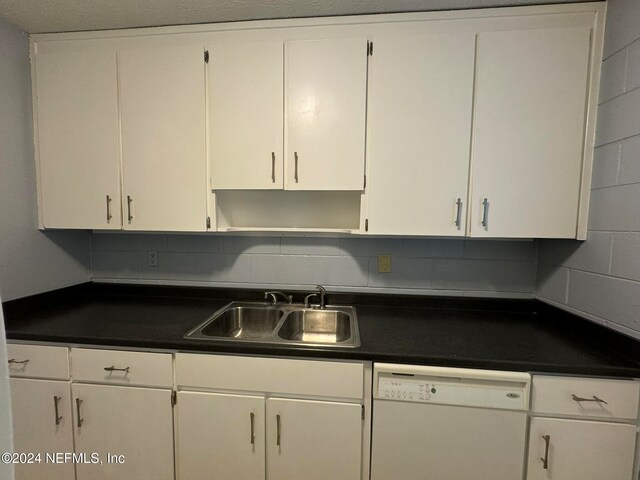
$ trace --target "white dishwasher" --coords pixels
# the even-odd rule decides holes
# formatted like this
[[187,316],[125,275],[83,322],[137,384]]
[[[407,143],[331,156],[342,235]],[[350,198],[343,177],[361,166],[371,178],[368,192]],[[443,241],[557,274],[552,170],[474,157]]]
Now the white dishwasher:
[[373,417],[371,480],[413,479],[440,480],[522,480],[524,473],[525,445],[531,376],[526,373],[386,364],[374,364]]

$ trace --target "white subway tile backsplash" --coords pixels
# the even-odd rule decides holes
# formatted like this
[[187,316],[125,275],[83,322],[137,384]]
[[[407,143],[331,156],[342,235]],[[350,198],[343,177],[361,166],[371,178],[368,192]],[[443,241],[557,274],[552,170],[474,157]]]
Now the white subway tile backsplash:
[[195,253],[194,279],[198,281],[220,282],[231,283],[239,283],[248,282],[251,276],[251,255],[219,254]]
[[162,252],[158,252],[158,267],[153,267],[148,265],[147,253],[142,254],[143,259],[142,278],[147,279],[174,280],[186,280],[193,277],[194,273],[194,268],[195,262],[193,253]]
[[569,294],[568,305],[582,311],[598,316],[607,320],[636,330],[640,330],[640,283],[616,278],[577,271],[571,271],[569,279]]
[[640,281],[640,233],[616,233],[614,239],[611,274],[615,276]]
[[628,65],[626,86],[627,90],[632,90],[640,87],[640,37],[628,48]]
[[225,236],[222,237],[223,253],[249,254],[279,254],[281,241],[280,237],[246,236]]
[[165,235],[161,234],[141,234],[133,233],[120,232],[116,233],[95,233],[91,235],[91,249],[95,251],[146,251],[150,250],[163,251],[167,250],[167,240]]
[[412,258],[392,257],[391,266],[391,272],[387,273],[379,273],[378,268],[377,257],[369,258],[369,286],[376,287],[387,287],[417,289],[428,289],[432,288],[432,274],[433,260],[417,258]]
[[539,240],[538,260],[540,264],[558,266],[587,271],[595,273],[608,274],[610,270],[610,263],[613,240],[613,234],[606,232],[596,232],[590,231],[585,241],[565,240]]
[[605,58],[617,51],[628,45],[640,37],[640,3],[636,0],[615,0],[607,2],[607,7],[604,50],[604,54]]
[[274,255],[252,255],[251,260],[251,282],[261,284],[290,285],[310,285],[321,284],[325,286],[366,286],[368,274],[367,258],[361,257],[333,256],[296,256]]
[[284,255],[316,255],[327,256],[340,254],[340,242],[339,238],[320,237],[288,237],[281,239],[281,253]]
[[403,239],[397,238],[373,238],[361,237],[357,238],[351,237],[340,237],[340,254],[347,256],[376,256],[379,254],[390,254],[393,256],[403,256],[404,244]]
[[209,234],[205,234],[203,235],[167,235],[167,251],[172,252],[191,252],[214,253],[222,253],[222,237]]
[[536,243],[533,241],[498,241],[477,239],[479,240],[466,240],[464,244],[464,258],[475,259],[515,260],[526,261],[535,261],[536,257]]
[[596,145],[599,146],[629,137],[640,134],[640,88],[632,91],[600,105],[598,108],[598,117],[596,139]]
[[91,257],[91,263],[92,277],[97,278],[128,278],[139,279],[142,275],[142,265],[143,259],[147,255],[141,252],[106,251],[93,251]]
[[621,147],[621,160],[619,180],[620,184],[640,183],[640,135],[623,140]]
[[553,301],[564,304],[567,302],[567,298],[568,276],[569,270],[550,265],[538,265],[536,284],[536,292],[540,296]]
[[602,62],[601,72],[600,87],[599,103],[602,103],[616,96],[623,94],[625,90],[627,54],[627,49],[622,49]]
[[632,184],[614,187],[592,190],[591,195],[589,218],[589,229],[600,231],[640,231],[640,197],[640,184]]
[[478,290],[529,292],[535,288],[536,262],[499,261],[491,260],[464,260],[433,260],[432,288],[441,289]]
[[618,172],[621,155],[621,143],[611,143],[594,149],[592,177],[592,188],[598,188],[612,186],[616,186],[618,179]]
[[406,239],[404,242],[404,249],[402,253],[403,257],[426,258],[459,258],[463,256],[464,246],[464,240],[452,239]]

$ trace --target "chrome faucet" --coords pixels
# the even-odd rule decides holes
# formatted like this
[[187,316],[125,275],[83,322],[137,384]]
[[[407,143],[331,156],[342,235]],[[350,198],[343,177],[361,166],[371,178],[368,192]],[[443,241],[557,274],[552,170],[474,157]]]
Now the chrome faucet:
[[320,303],[318,307],[323,310],[325,309],[326,305],[326,299],[325,301],[326,293],[326,289],[319,285],[315,285],[318,291],[310,294],[305,297],[304,303],[306,308],[310,308],[310,298],[315,297],[320,297]]
[[264,296],[265,300],[269,299],[269,297],[271,297],[273,305],[277,304],[278,302],[278,295],[281,295],[285,299],[288,304],[292,304],[293,300],[293,296],[291,295],[287,295],[279,291],[267,291]]

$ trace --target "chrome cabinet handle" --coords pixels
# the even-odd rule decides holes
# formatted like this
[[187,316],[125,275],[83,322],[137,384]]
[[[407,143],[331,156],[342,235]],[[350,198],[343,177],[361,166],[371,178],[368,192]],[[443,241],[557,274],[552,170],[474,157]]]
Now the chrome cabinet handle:
[[255,438],[254,421],[255,415],[252,411],[250,414],[250,442],[252,445],[255,444]]
[[577,402],[594,402],[606,404],[608,405],[608,403],[594,395],[591,399],[579,397],[574,394],[572,394],[572,400],[573,400]]
[[76,404],[77,418],[77,427],[81,429],[82,423],[83,425],[84,420],[81,415],[81,405],[83,401],[80,397],[75,399]]
[[275,175],[275,152],[273,152],[271,153],[272,163],[272,171],[271,175],[272,183],[275,183],[276,180]]
[[455,226],[459,229],[461,225],[461,214],[462,204],[461,198],[457,198],[456,204],[457,206],[457,211],[456,215]]
[[59,396],[55,396],[53,397],[54,401],[55,423],[57,427],[60,423],[63,417],[59,415],[59,403],[61,399],[61,397]]
[[124,368],[116,368],[116,367],[112,365],[113,366],[105,367],[104,366],[104,370],[110,372],[119,371],[124,372],[127,374],[129,373],[130,369],[130,367],[128,366]]
[[128,222],[131,223],[133,216],[131,213],[131,211],[132,197],[128,195],[127,198],[128,217]]
[[295,162],[294,179],[296,183],[297,183],[299,179],[298,174],[298,153],[296,152],[294,152],[294,160],[295,158],[294,164]]
[[548,469],[549,452],[550,440],[550,435],[543,435],[542,437],[545,441],[545,452],[544,457],[539,458],[543,463],[543,469]]
[[281,417],[278,413],[276,416],[277,436],[276,441],[276,445],[279,446],[281,445]]
[[13,359],[9,359],[8,362],[9,365],[16,364],[20,364],[24,365],[28,364],[30,360],[28,359],[27,359],[20,361]]
[[484,198],[483,203],[482,201],[483,209],[483,216],[482,220],[481,225],[486,228],[488,227],[488,209],[489,203],[487,198]]

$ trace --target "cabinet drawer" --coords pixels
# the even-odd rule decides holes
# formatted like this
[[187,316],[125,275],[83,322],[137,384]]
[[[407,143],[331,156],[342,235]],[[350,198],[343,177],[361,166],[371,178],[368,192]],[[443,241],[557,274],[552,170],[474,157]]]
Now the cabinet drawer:
[[189,354],[176,354],[176,381],[179,386],[290,394],[357,399],[363,399],[364,377],[364,364],[341,362],[296,360],[269,358]]
[[70,374],[69,367],[68,349],[64,347],[55,347],[35,345],[30,345],[8,344],[7,347],[9,373],[11,377],[27,377],[57,379],[69,379]]
[[639,383],[631,380],[618,380],[579,378],[548,376],[534,376],[532,390],[532,410],[536,413],[629,419],[635,419],[638,415],[638,405],[640,390]]
[[141,352],[131,352],[127,351],[72,348],[71,352],[73,380],[77,382],[91,382],[108,383],[124,385],[172,387],[173,381],[171,355]]

